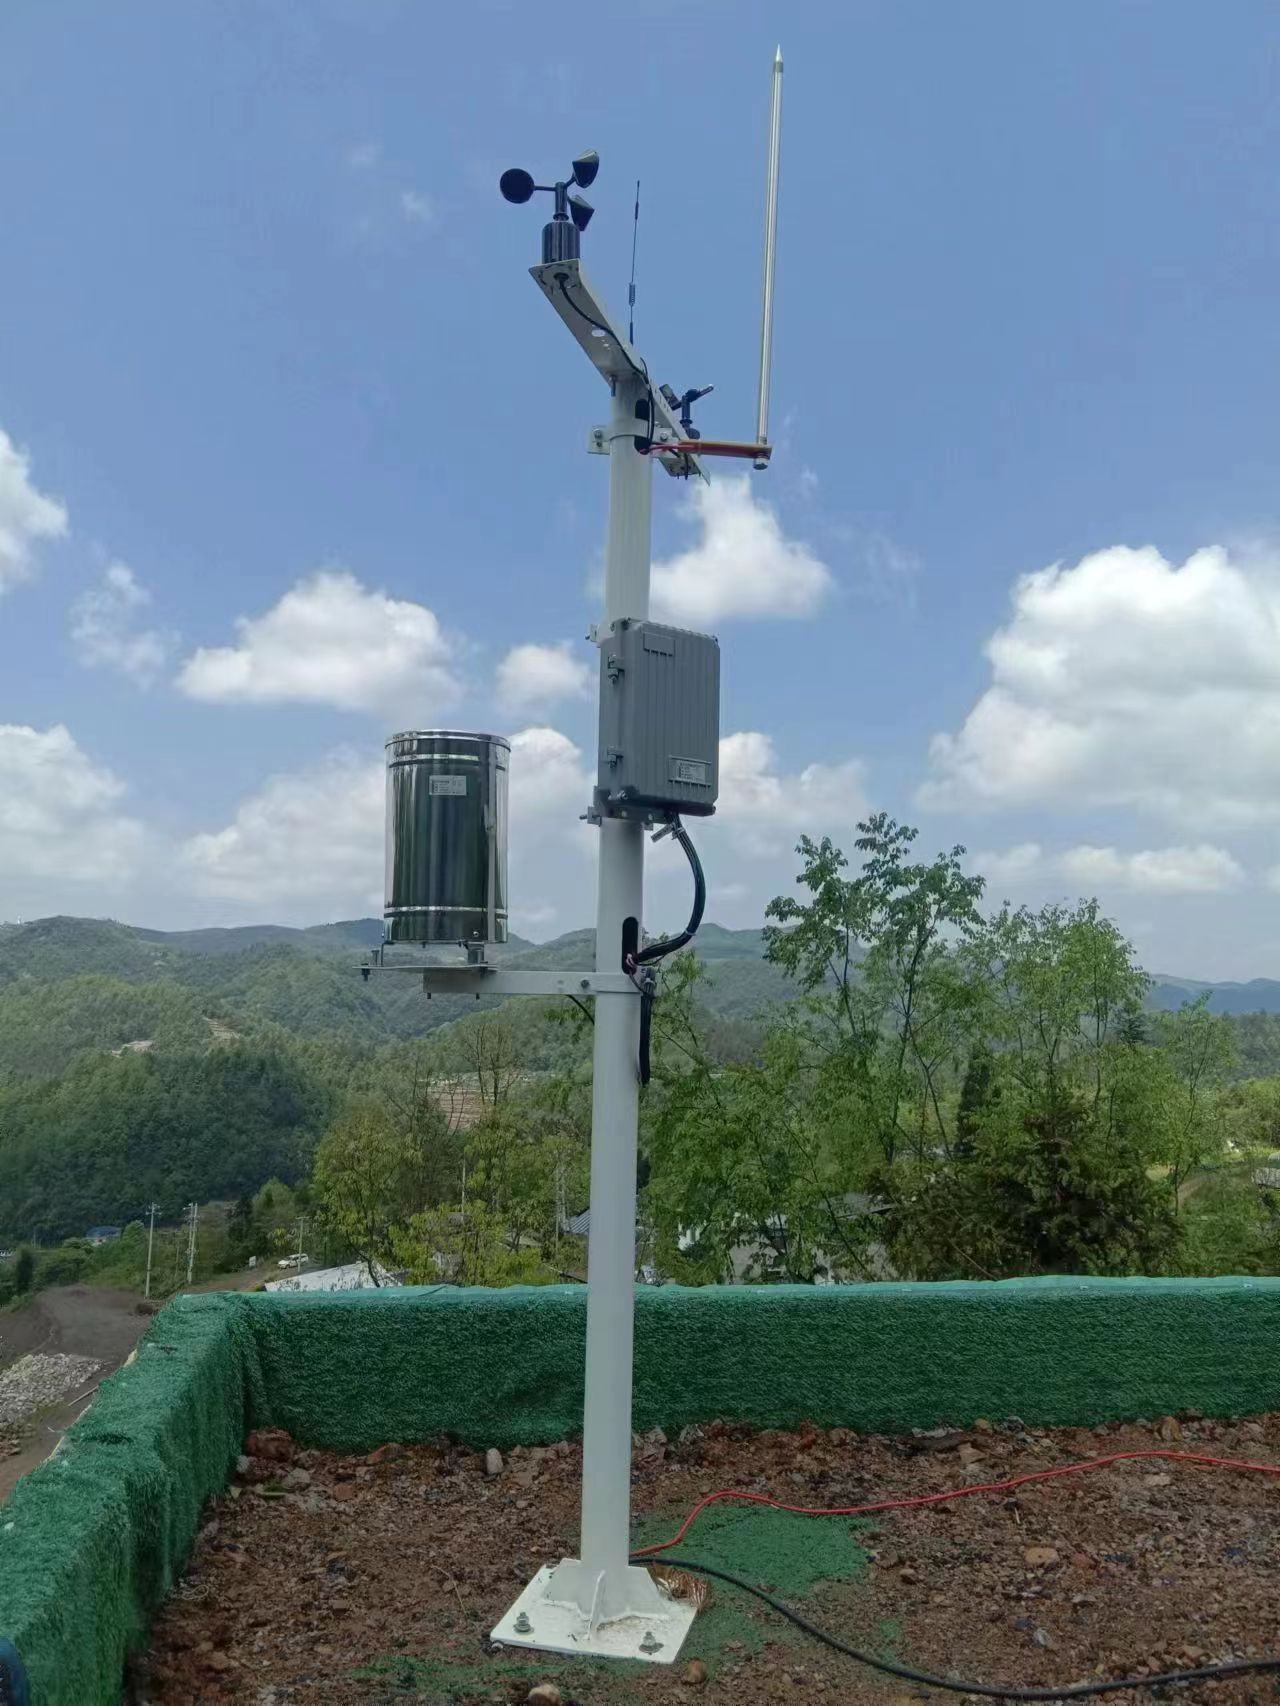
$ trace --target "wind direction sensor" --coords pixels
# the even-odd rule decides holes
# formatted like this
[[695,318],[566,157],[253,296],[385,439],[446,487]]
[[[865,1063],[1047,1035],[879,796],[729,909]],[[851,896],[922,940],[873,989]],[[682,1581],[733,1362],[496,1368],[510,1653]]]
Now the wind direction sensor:
[[[507,940],[506,800],[510,746],[501,736],[412,730],[388,742],[387,946],[461,943],[467,963],[400,962],[377,950],[365,972],[399,967],[421,973],[424,991],[594,996],[591,1162],[580,1555],[543,1568],[491,1632],[494,1643],[581,1655],[673,1662],[694,1618],[692,1605],[669,1597],[629,1556],[639,1089],[648,1079],[649,1020],[656,989],[655,961],[690,942],[701,921],[706,893],[702,868],[682,818],[714,814],[718,792],[719,648],[716,639],[649,621],[653,460],[675,477],[705,476],[704,457],[741,457],[767,467],[782,61],[780,49],[773,64],[766,198],[764,292],[756,439],[750,443],[706,439],[693,424],[692,409],[713,388],[659,385],[581,267],[581,239],[594,210],[574,192],[593,183],[600,164],[594,151],[576,157],[567,177],[541,185],[522,167],[502,173],[500,193],[517,206],[541,192],[554,198],[533,278],[612,394],[610,422],[592,429],[588,449],[610,459],[603,621],[591,632],[600,652],[597,784],[586,817],[600,833],[595,968],[581,971],[508,970],[485,959],[487,945]],[[689,923],[676,937],[642,944],[644,835],[672,836],[689,860],[695,893]]]

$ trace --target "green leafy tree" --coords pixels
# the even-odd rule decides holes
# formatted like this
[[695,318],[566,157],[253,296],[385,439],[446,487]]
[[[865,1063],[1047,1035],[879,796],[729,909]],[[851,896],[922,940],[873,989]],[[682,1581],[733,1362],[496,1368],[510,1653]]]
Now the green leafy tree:
[[30,1245],[21,1245],[17,1251],[13,1263],[13,1288],[16,1294],[24,1295],[31,1291],[35,1279],[37,1264],[37,1254]]
[[393,1241],[396,1258],[405,1269],[411,1283],[445,1283],[496,1287],[517,1284],[551,1283],[558,1277],[534,1249],[509,1247],[506,1223],[481,1203],[472,1201],[463,1208],[435,1208],[413,1217],[406,1227],[394,1230]]

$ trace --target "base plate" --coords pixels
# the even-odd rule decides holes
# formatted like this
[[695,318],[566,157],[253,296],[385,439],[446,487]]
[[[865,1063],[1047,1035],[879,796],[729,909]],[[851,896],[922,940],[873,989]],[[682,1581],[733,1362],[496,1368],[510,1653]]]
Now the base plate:
[[565,1560],[558,1566],[544,1566],[490,1633],[495,1644],[580,1656],[641,1660],[665,1665],[674,1662],[695,1616],[693,1608],[662,1594],[646,1571],[632,1566],[625,1575],[634,1580],[634,1592],[626,1595],[630,1605],[647,1607],[596,1623],[575,1599],[555,1597],[559,1575],[563,1594],[565,1576],[576,1576],[582,1568],[574,1560]]

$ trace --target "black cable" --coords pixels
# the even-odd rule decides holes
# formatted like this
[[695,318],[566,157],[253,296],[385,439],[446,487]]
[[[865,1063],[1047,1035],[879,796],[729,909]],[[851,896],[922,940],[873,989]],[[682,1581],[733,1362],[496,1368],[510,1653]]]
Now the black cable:
[[594,1016],[592,1010],[581,1000],[577,997],[571,994],[566,997],[584,1014],[590,1024],[594,1025]]
[[[643,379],[648,395],[648,429],[644,452],[652,451],[655,441],[656,419],[656,401],[653,388],[644,359],[637,365],[624,349],[623,354],[636,377]],[[588,314],[574,301],[567,288],[567,274],[557,272],[556,277],[559,288],[569,306],[591,327],[612,340],[613,335],[608,328]]]
[[652,973],[641,974],[640,969],[682,949],[692,940],[702,920],[706,899],[705,875],[695,847],[678,817],[672,815],[667,826],[686,853],[694,877],[694,898],[690,918],[684,930],[673,937],[651,944],[628,961],[629,967],[637,976],[641,991],[641,1018],[639,1052],[639,1080],[642,1086],[651,1081],[651,1042],[652,1016],[656,992],[656,980]]
[[699,857],[690,837],[678,817],[670,819],[671,832],[684,851],[690,864],[694,880],[694,901],[689,921],[684,930],[675,936],[649,945],[635,956],[636,965],[652,963],[685,947],[694,937],[702,921],[706,899],[705,875]]
[[805,1633],[830,1648],[870,1668],[915,1683],[954,1693],[1008,1701],[1065,1701],[1095,1697],[1128,1689],[1149,1689],[1199,1682],[1215,1681],[1238,1675],[1280,1672],[1280,1657],[1232,1661],[1203,1667],[1097,1683],[1072,1684],[1057,1688],[1033,1688],[948,1679],[900,1665],[852,1646],[806,1619],[803,1615],[762,1588],[718,1568],[669,1554],[657,1559],[650,1554],[632,1555],[630,1563],[642,1565],[660,1562],[682,1570],[708,1576],[738,1588],[764,1602]]
[[646,983],[641,992],[641,1008],[639,1050],[639,1081],[642,1086],[647,1085],[651,1079],[651,1043],[652,1017],[655,995],[651,980],[646,977]]

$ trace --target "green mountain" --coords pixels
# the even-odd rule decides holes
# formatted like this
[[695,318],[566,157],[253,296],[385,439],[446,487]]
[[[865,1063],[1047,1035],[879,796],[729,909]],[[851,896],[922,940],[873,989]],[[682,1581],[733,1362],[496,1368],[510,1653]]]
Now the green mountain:
[[1253,1013],[1280,1013],[1280,980],[1256,979],[1246,982],[1229,982],[1213,983],[1157,974],[1154,979],[1147,1005],[1159,1010],[1173,1011],[1209,992],[1209,1011],[1217,1014],[1238,1015]]
[[[236,1197],[274,1174],[289,1182],[306,1176],[315,1144],[345,1097],[366,1087],[408,1047],[429,1038],[436,1070],[450,1075],[466,1057],[469,1031],[499,998],[426,997],[413,973],[380,969],[362,977],[362,963],[383,932],[375,919],[353,920],[301,930],[264,925],[167,933],[108,921],[59,917],[0,927],[0,1241],[23,1235],[53,1241],[97,1222],[120,1224],[139,1216],[154,1196],[171,1217],[185,1200]],[[711,1044],[722,1059],[748,1059],[758,1045],[768,1007],[796,998],[796,988],[763,958],[762,933],[707,924],[696,940],[708,976],[701,992]],[[1169,1009],[1208,991],[1212,1010],[1231,1013],[1244,1076],[1280,1070],[1280,983],[1218,984],[1164,977],[1155,980],[1150,1004]],[[588,1036],[577,1023],[548,1024],[548,1013],[573,1014],[567,1003],[550,998],[513,1001],[509,1009],[513,1046],[523,1066],[537,1072],[581,1064],[589,1049]],[[500,953],[511,967],[590,967],[594,933],[581,929],[539,945],[515,938]]]

